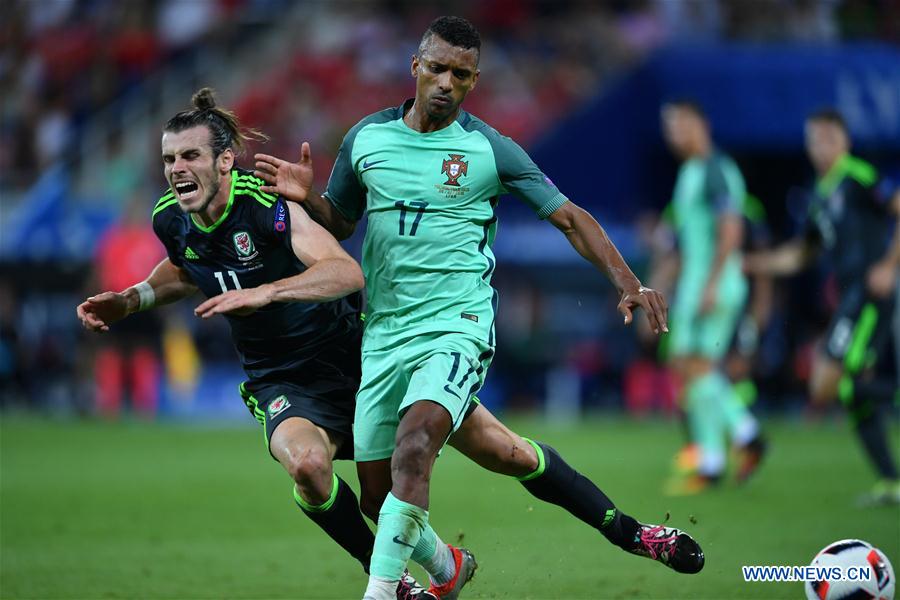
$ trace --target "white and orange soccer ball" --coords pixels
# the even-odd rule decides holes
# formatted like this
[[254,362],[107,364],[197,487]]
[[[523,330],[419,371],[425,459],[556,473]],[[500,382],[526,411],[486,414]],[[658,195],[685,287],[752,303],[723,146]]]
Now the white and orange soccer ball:
[[[844,576],[840,579],[825,579],[818,581],[808,581],[804,584],[807,598],[811,600],[862,600],[866,599],[885,600],[893,600],[895,591],[895,578],[892,566],[887,557],[879,549],[864,541],[856,539],[845,539],[830,544],[819,552],[813,559],[811,566],[827,568],[832,567],[840,567],[840,571]],[[860,569],[867,568],[870,575],[867,579],[857,580],[857,575],[866,572]]]

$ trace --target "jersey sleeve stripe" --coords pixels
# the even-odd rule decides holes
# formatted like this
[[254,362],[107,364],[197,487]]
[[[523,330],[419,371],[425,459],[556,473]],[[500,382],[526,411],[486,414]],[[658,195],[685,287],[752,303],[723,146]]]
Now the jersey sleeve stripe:
[[246,173],[239,174],[237,178],[240,180],[245,180],[262,185],[262,184],[266,183],[262,179],[251,174]]
[[856,157],[850,156],[846,162],[846,173],[858,183],[864,187],[870,187],[875,184],[878,178],[877,170],[869,163]]
[[238,181],[244,182],[258,187],[258,186],[265,185],[265,182],[259,178],[249,175],[239,175],[237,178]]
[[568,201],[568,198],[561,192],[544,204],[537,213],[538,218],[544,220],[559,208]]
[[177,204],[177,200],[174,197],[166,201],[162,200],[157,204],[152,213],[151,219],[155,217],[157,214],[173,204]]
[[264,197],[272,201],[276,200],[276,196],[267,192],[264,192],[258,188],[266,183],[264,181],[256,177],[247,175],[239,175],[237,179],[240,183],[248,187],[255,188],[258,193]]
[[163,203],[168,201],[174,198],[175,197],[174,192],[170,190],[159,199],[156,204],[157,207]]
[[247,187],[240,184],[236,184],[235,189],[240,193],[245,194],[252,197],[261,204],[267,208],[272,208],[273,202],[269,201],[262,197],[258,191],[251,187]]
[[241,188],[250,189],[256,192],[263,197],[269,199],[273,201],[277,199],[275,195],[265,192],[261,191],[258,185],[253,182],[249,182],[245,180],[239,180],[236,182],[236,186]]
[[495,261],[490,258],[485,251],[485,249],[489,242],[492,235],[492,229],[495,225],[498,217],[494,216],[485,223],[483,227],[483,236],[479,244],[478,249],[479,253],[487,260],[487,267],[482,276],[482,280],[488,280],[494,271],[495,265]]

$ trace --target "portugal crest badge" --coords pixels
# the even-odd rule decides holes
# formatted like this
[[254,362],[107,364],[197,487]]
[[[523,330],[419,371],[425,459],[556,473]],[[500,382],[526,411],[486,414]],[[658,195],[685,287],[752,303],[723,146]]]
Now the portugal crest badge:
[[462,160],[465,156],[461,154],[449,154],[449,159],[443,161],[441,174],[447,174],[447,181],[442,185],[448,185],[458,187],[460,186],[458,179],[467,174],[468,162]]

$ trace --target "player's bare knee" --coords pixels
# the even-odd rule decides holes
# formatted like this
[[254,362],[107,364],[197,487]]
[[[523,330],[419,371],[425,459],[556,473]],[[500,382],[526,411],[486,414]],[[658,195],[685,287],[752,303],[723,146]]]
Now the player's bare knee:
[[698,357],[688,357],[688,358],[683,359],[681,377],[687,380],[694,380],[706,375],[711,371],[713,367],[709,359]]
[[326,499],[330,493],[332,485],[332,464],[330,456],[324,448],[309,448],[292,455],[287,466],[289,474],[302,490],[314,491],[318,495],[324,495]]
[[533,472],[538,466],[538,457],[532,446],[522,438],[503,429],[498,428],[485,437],[488,441],[490,454],[489,465],[481,465],[503,475],[520,476]]
[[420,477],[429,471],[430,465],[434,458],[433,443],[429,431],[425,428],[412,428],[398,436],[392,460],[392,475],[403,477]]
[[824,378],[812,377],[809,383],[809,392],[811,400],[814,404],[820,405],[827,404],[835,400],[837,396],[837,386]]
[[536,452],[532,445],[527,442],[523,439],[515,436],[511,441],[511,446],[506,464],[512,471],[510,474],[518,476],[534,472],[539,467],[539,460]]
[[834,401],[836,395],[826,388],[815,386],[810,386],[810,398],[813,404],[818,405],[827,405]]

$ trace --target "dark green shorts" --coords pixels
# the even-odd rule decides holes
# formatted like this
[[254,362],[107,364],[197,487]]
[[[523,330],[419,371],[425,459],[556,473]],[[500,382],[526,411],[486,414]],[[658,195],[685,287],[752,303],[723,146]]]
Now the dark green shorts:
[[336,459],[353,459],[352,426],[355,407],[356,380],[329,380],[325,379],[303,385],[286,381],[272,382],[253,380],[240,384],[241,396],[251,413],[263,426],[267,449],[272,435],[280,423],[289,417],[298,417],[306,419],[324,429],[342,435],[345,440],[338,449]]
[[825,335],[822,349],[826,355],[839,362],[843,362],[849,375],[854,375],[874,363],[880,353],[884,351],[890,339],[895,298],[877,299],[868,294],[863,282],[843,292],[839,305],[833,316]]

